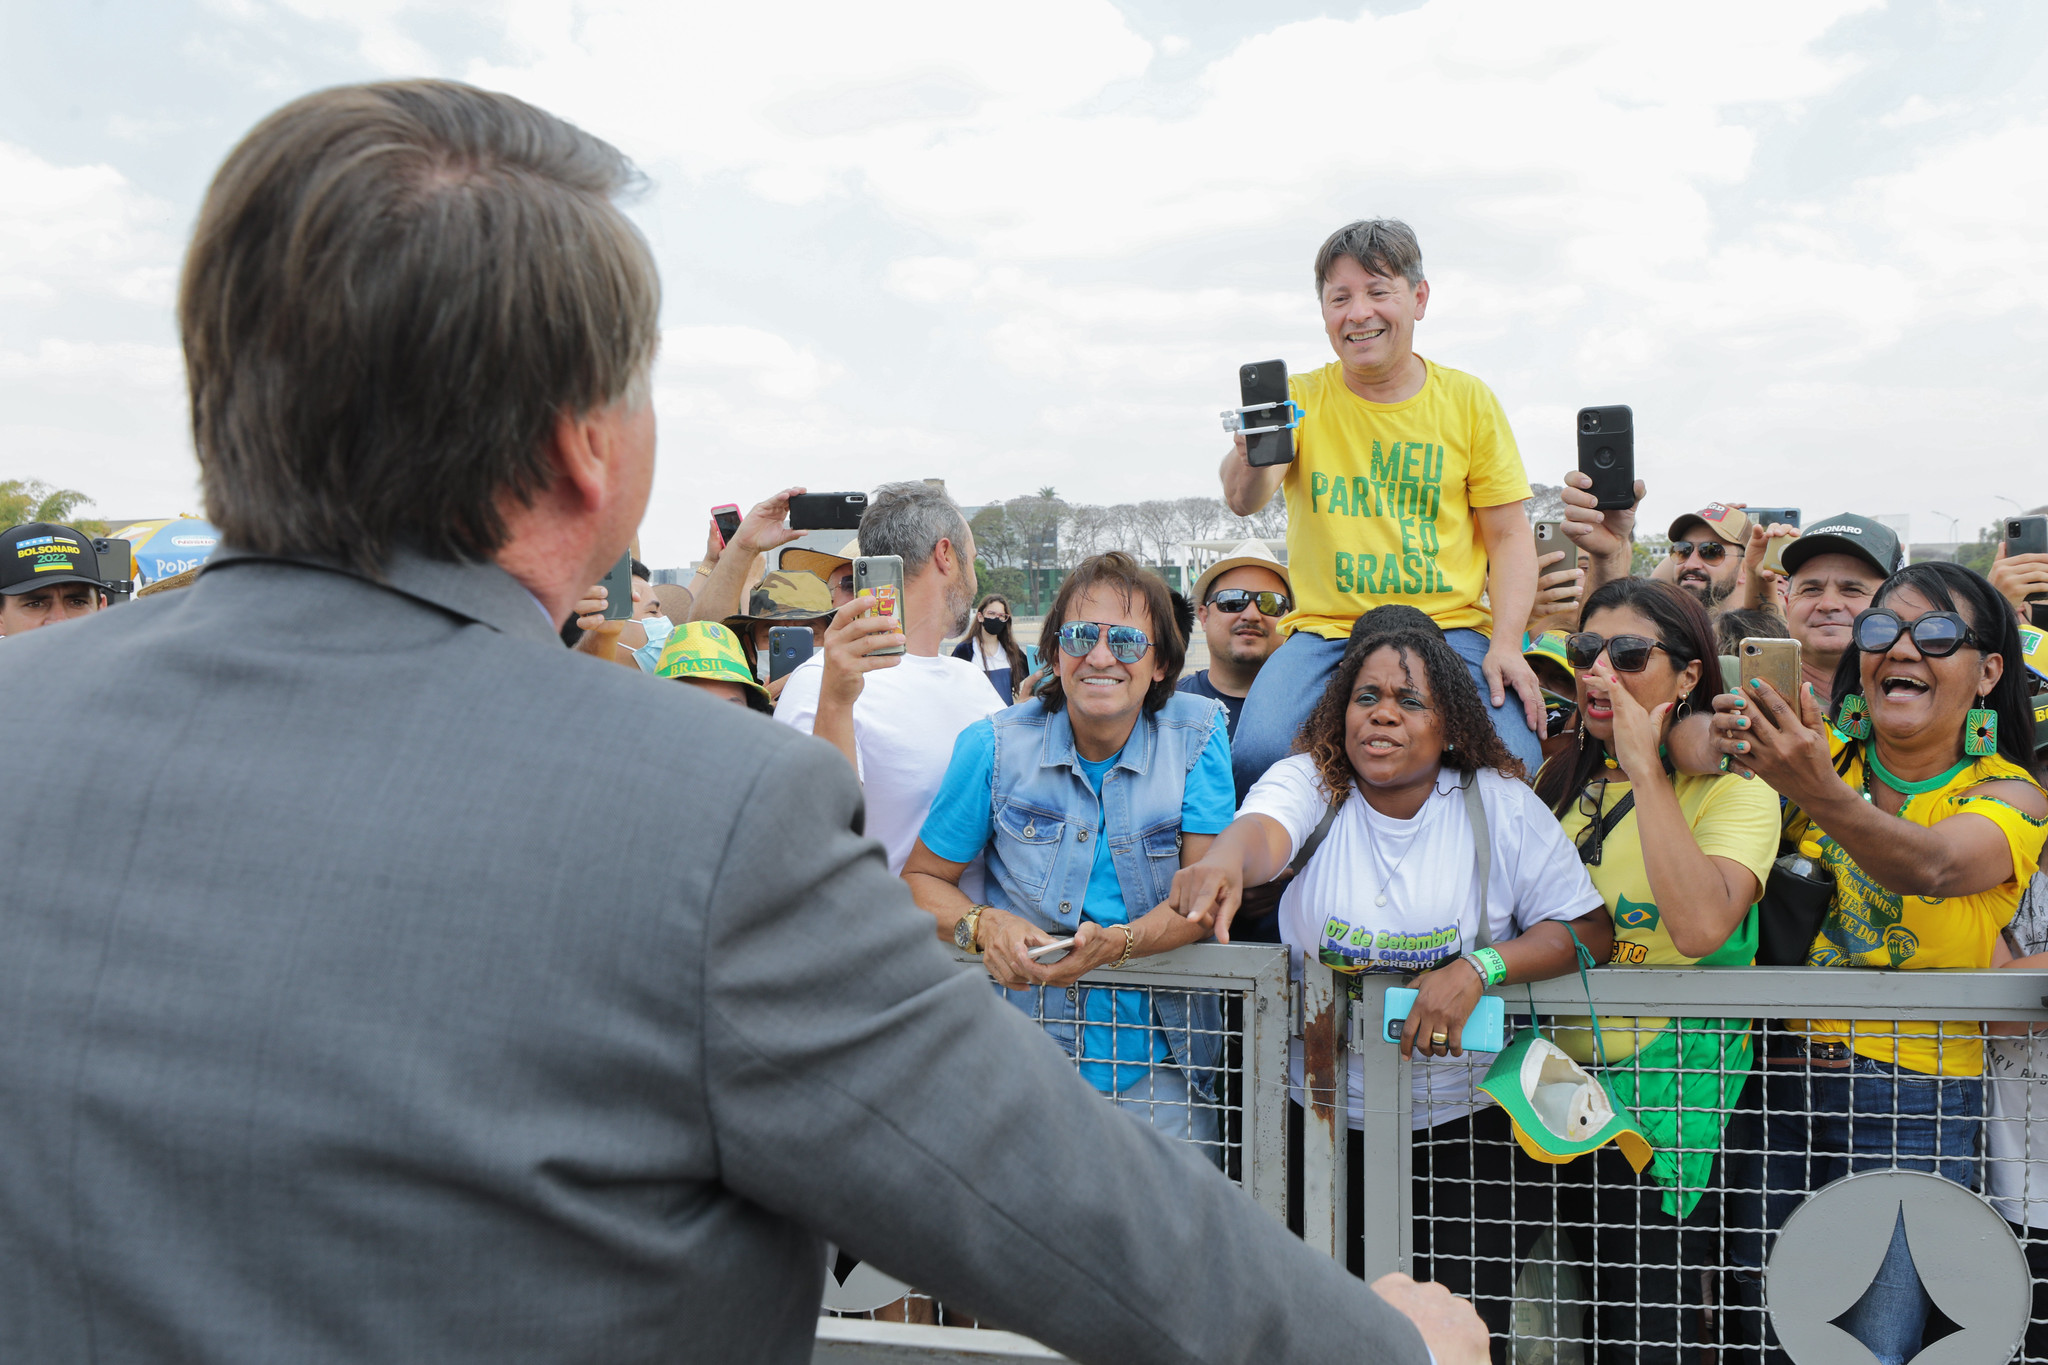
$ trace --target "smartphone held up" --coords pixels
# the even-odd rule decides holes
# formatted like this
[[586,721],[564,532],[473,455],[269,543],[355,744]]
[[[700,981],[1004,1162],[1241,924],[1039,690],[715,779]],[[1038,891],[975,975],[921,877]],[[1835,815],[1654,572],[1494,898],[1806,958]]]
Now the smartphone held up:
[[1243,433],[1248,464],[1256,468],[1291,463],[1295,457],[1293,431],[1299,425],[1300,409],[1290,400],[1287,369],[1283,360],[1275,360],[1241,365],[1239,375],[1241,407],[1222,413],[1224,430]]
[[[856,598],[874,598],[877,615],[895,618],[899,632],[906,629],[903,613],[904,570],[901,556],[862,556],[854,560],[854,585]],[[903,655],[907,646],[899,645],[869,651],[874,656]]]
[[1626,405],[1581,408],[1577,416],[1578,470],[1589,479],[1598,510],[1623,510],[1635,506],[1632,410]]

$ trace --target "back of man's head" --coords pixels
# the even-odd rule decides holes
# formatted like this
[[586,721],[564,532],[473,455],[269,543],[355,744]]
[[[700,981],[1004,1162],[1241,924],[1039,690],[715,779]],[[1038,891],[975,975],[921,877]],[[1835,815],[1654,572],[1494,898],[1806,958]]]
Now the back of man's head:
[[612,146],[516,98],[451,82],[418,81],[334,88],[297,100],[261,122],[228,157],[209,188],[184,267],[178,311],[208,515],[231,545],[258,551],[315,555],[374,573],[401,544],[440,559],[485,559],[505,542],[502,498],[530,499],[550,482],[546,445],[556,419],[641,397],[658,336],[659,279],[645,242],[611,200],[637,181],[632,165]]
[[906,579],[916,576],[929,564],[940,540],[951,540],[962,555],[966,554],[967,524],[959,507],[944,492],[923,481],[888,483],[874,492],[860,521],[858,541],[865,556],[901,556]]

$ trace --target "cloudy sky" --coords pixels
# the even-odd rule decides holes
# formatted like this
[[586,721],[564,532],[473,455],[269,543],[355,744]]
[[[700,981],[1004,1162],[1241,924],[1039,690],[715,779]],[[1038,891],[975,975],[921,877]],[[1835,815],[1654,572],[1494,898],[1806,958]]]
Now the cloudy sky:
[[1370,4],[918,0],[763,6],[647,0],[0,0],[0,473],[85,489],[108,518],[198,510],[170,309],[178,258],[208,177],[235,139],[271,107],[328,83],[425,74],[464,78],[530,98],[622,146],[652,181],[633,211],[659,256],[666,289],[657,394],[662,462],[642,544],[657,567],[694,558],[710,503],[753,501],[787,482],[822,490],[941,475],[965,503],[1053,487],[1087,502],[1211,492],[1238,363],[1281,355],[1297,370],[1327,361],[1309,268],[1321,237],[1354,216],[1402,216],[1419,230],[1434,293],[1417,349],[1487,380],[1506,404],[1532,478],[1553,483],[1572,460],[1571,413],[1584,403],[1632,404],[1653,522],[1713,499],[1913,515],[1916,539],[1947,539],[2048,494],[2048,5],[1799,0],[1690,6],[1473,0]]

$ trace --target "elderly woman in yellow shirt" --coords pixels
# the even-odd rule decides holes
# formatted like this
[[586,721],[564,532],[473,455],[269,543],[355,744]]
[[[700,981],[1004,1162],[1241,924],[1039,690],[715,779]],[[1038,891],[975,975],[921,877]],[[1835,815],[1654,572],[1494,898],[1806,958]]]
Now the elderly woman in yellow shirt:
[[[1903,968],[1986,968],[2048,838],[2048,800],[2033,773],[2032,728],[2017,621],[2010,606],[1983,578],[1955,564],[1933,562],[1906,567],[1887,581],[1857,620],[1835,681],[1831,727],[1810,684],[1793,700],[1758,687],[1758,703],[1723,695],[1711,727],[1730,768],[1762,778],[1788,801],[1788,835],[1816,852],[1837,883],[1835,898],[1810,951],[1810,966]],[[1855,1170],[1884,1166],[1931,1170],[1972,1188],[1983,1099],[1982,1031],[1975,1022],[1881,1022],[1792,1019],[1788,1056],[1773,1057],[1767,1089],[1766,1211],[1777,1228],[1805,1193]],[[1901,1365],[1919,1351],[1928,1308],[1901,1231],[1893,1241],[1872,1289],[1841,1324],[1887,1365]]]

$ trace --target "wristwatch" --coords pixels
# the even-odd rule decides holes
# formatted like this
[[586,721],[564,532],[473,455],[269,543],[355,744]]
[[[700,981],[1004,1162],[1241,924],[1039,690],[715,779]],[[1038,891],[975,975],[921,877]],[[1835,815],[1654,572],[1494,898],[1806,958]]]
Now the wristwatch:
[[979,953],[981,950],[977,940],[979,922],[982,912],[992,907],[976,904],[956,923],[953,933],[953,939],[957,947],[964,951]]

